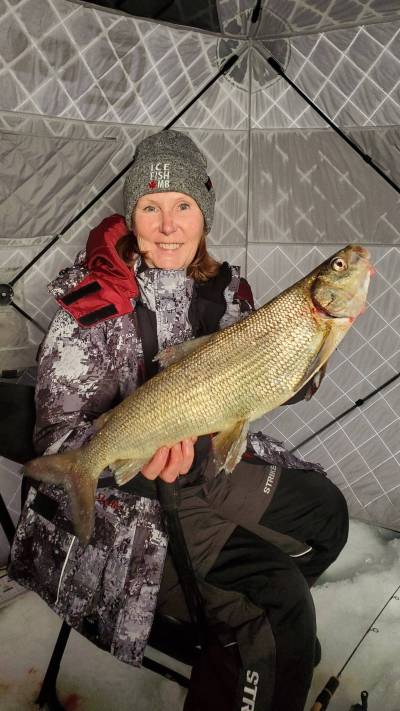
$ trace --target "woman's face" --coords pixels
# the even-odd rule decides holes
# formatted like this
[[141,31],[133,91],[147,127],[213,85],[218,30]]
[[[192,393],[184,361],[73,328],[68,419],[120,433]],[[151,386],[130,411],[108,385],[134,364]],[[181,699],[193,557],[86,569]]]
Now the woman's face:
[[196,254],[204,229],[204,220],[202,212],[194,199],[182,193],[171,192],[149,194],[141,197],[138,201],[133,212],[133,225],[140,251],[145,253],[145,259],[148,266],[163,269],[182,269],[188,267],[192,262]]

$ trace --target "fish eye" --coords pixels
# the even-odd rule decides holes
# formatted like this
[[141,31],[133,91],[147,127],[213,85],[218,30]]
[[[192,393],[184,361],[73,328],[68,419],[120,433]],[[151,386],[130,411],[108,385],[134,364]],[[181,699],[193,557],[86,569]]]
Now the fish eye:
[[344,271],[346,270],[348,266],[346,262],[343,258],[337,257],[338,258],[334,258],[331,262],[331,266],[334,271]]

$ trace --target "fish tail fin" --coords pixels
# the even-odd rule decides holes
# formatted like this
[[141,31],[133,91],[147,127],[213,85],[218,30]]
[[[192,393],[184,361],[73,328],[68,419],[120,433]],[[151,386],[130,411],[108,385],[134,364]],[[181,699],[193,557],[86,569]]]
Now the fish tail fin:
[[78,450],[72,450],[59,454],[47,455],[41,456],[27,462],[24,465],[22,473],[36,480],[42,481],[46,483],[50,483],[62,485],[66,486],[66,479],[69,475],[77,466],[79,459]]
[[71,515],[76,534],[83,545],[87,545],[93,532],[94,526],[94,510],[97,481],[93,476],[92,472],[86,470],[82,464],[79,450],[72,450],[60,454],[48,455],[31,460],[24,465],[23,473],[34,479],[63,486],[68,494],[70,499]]

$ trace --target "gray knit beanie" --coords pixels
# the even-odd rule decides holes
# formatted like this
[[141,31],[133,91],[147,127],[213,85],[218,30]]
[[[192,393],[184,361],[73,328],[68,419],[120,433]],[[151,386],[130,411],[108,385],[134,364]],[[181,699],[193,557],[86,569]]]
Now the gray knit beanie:
[[134,160],[125,180],[123,191],[125,217],[128,228],[132,228],[132,212],[139,198],[146,194],[161,192],[179,192],[189,195],[196,201],[204,216],[206,233],[210,231],[213,219],[215,200],[215,193],[210,179],[207,173],[207,165],[205,156],[187,135],[173,130],[165,130],[148,137],[139,143],[136,149]]

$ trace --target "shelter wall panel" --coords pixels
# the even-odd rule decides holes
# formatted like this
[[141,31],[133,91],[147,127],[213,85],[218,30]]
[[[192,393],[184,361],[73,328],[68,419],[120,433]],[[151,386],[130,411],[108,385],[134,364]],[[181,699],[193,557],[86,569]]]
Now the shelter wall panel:
[[[10,305],[0,307],[0,373],[4,370],[19,370],[31,367],[35,364],[38,345],[42,337],[42,333],[15,309]],[[13,278],[43,247],[49,240],[40,238],[35,240],[11,240],[5,244],[0,241],[0,283],[8,284]],[[32,294],[25,281],[22,279],[13,286],[14,291],[13,302],[33,317],[36,310],[32,306]]]
[[211,255],[220,262],[226,261],[232,265],[239,266],[241,271],[241,275],[245,277],[246,269],[246,251],[245,247],[237,246],[222,246],[212,245],[209,250]]
[[[346,0],[336,0],[332,2],[328,0],[275,0],[269,0],[268,5],[269,11],[282,19],[287,29],[285,34],[292,34],[331,30],[338,27],[380,22],[389,18],[397,18],[400,14],[399,8],[390,0],[379,0],[379,2],[361,2],[357,0],[353,3]],[[276,28],[267,26],[264,30],[264,36],[275,36]]]
[[[250,241],[269,242],[335,243],[358,242],[369,244],[386,243],[397,243],[400,238],[400,201],[395,191],[335,134],[330,130],[317,131],[286,131],[252,132],[252,160],[250,198]],[[363,140],[370,145],[379,143],[379,136],[369,136]],[[393,139],[389,132],[385,142],[388,153]]]
[[249,27],[249,16],[254,7],[254,3],[253,0],[217,0],[218,12],[222,28],[226,32],[230,34],[247,34]]
[[266,129],[289,128],[304,126],[308,128],[317,127],[323,127],[325,122],[313,111],[306,104],[283,79],[278,79],[262,91],[255,92],[252,97],[251,126],[255,129],[262,128]]
[[[49,21],[40,23],[41,3],[36,0],[31,0],[31,12],[27,12],[25,2],[17,0],[0,21],[0,31],[3,35],[2,54],[9,71],[0,73],[0,80],[9,84],[5,108],[18,111],[30,97],[30,109],[39,114],[108,122],[138,122],[152,125],[167,124],[218,70],[216,54],[216,41],[214,37],[85,7],[68,4],[69,12],[63,13],[63,3],[58,0],[45,1],[49,11]],[[216,96],[211,114],[200,107],[193,117],[203,123],[215,114],[214,127],[222,126],[217,107],[222,114],[224,128],[228,114],[229,88],[222,87]],[[240,121],[247,120],[247,97],[239,88],[231,116],[232,128],[238,125],[237,106],[240,106]],[[185,83],[176,81],[178,74],[185,78]],[[29,87],[29,92],[22,91],[24,86]]]
[[[30,331],[28,323],[25,317],[18,312],[11,306],[0,306],[0,375],[3,371],[12,370],[19,370],[33,366],[36,359],[38,345],[30,336]],[[27,311],[27,307],[26,298],[20,296],[17,291],[16,296],[14,300],[17,305]],[[0,280],[2,280],[2,272],[0,272]]]
[[213,183],[217,197],[215,220],[209,238],[211,245],[226,245],[246,244],[247,217],[248,136],[247,132],[197,131],[190,131],[190,135],[204,152],[207,158],[209,173]]
[[[248,125],[249,103],[248,97],[246,92],[234,86],[222,76],[182,117],[175,127],[202,128],[210,130],[217,129],[225,129],[242,130],[246,129]],[[209,78],[216,74],[218,70],[214,70],[209,74]]]
[[[400,111],[399,97],[396,89],[400,72],[400,20],[379,25],[379,42],[376,36],[374,25],[334,31],[321,35],[305,35],[292,38],[290,42],[290,59],[286,68],[287,75],[328,117],[340,126],[377,126],[397,124]],[[252,109],[252,124],[255,128],[300,127],[323,127],[327,125],[286,82],[277,76],[277,80],[255,94]]]
[[50,0],[28,0],[27,2],[21,3],[13,3],[15,6],[15,15],[21,24],[25,29],[31,38],[35,39],[39,39],[59,23],[59,14],[53,9]]
[[[255,423],[251,429],[262,429],[283,442],[289,448],[299,447],[300,454],[306,459],[321,462],[328,475],[344,492],[352,515],[400,530],[399,486],[400,460],[400,380],[395,380],[338,421],[332,421],[352,407],[357,400],[365,398],[388,380],[400,374],[400,318],[395,307],[400,293],[400,247],[368,246],[377,274],[371,281],[367,310],[356,322],[331,358],[321,388],[311,401],[277,409]],[[343,245],[264,245],[251,243],[248,248],[248,268],[247,275],[259,306],[307,273]],[[300,444],[330,422],[334,424],[304,445]]]
[[3,179],[1,187],[0,210],[0,238],[23,238],[54,233],[63,227],[62,212],[69,216],[79,209],[88,199],[91,184],[104,171],[104,167],[115,151],[115,146],[110,141],[80,140],[1,132],[0,137],[0,157]]
[[[389,177],[400,187],[400,128],[397,126],[389,126],[378,129],[365,130],[354,128],[346,132],[368,156],[369,155],[383,172]],[[398,223],[398,212],[396,215],[396,208],[398,203],[394,198],[392,209],[388,208],[386,220],[392,219]],[[398,120],[400,116],[400,104],[396,115]],[[378,235],[374,241],[378,242],[382,241]]]
[[2,100],[2,108],[6,110],[8,109],[12,110],[17,105],[24,105],[29,95],[24,90],[21,85],[14,82],[12,74],[7,70],[5,70],[0,72],[0,89]]

